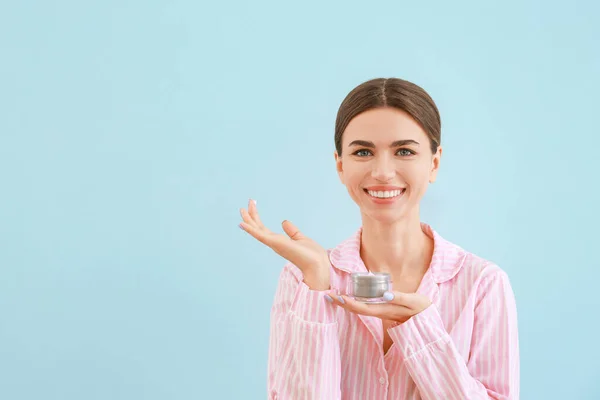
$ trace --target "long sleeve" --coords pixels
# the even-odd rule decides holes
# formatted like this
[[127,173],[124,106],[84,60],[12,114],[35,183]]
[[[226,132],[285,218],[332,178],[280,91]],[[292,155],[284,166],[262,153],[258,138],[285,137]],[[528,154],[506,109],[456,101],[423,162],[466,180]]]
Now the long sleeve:
[[519,353],[516,306],[513,292],[506,274],[501,269],[497,269],[482,280],[474,308],[474,324],[469,359],[465,362],[446,331],[443,322],[436,306],[432,305],[406,322],[388,330],[390,336],[403,354],[406,366],[420,393],[423,400],[452,399],[468,400],[487,399],[517,400],[519,396]]
[[282,271],[271,312],[271,318],[268,365],[268,396],[269,400],[306,399],[341,399],[340,378],[341,373],[339,341],[334,307],[323,298],[329,291],[313,291],[304,283],[301,271],[289,262]]

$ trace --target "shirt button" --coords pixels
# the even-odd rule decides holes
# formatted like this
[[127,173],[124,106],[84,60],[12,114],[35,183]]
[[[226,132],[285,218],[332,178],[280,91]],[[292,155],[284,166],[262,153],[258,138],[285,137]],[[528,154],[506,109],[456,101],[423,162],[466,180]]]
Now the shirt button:
[[386,383],[386,379],[383,377],[382,376],[379,380],[380,384],[382,384],[382,385]]

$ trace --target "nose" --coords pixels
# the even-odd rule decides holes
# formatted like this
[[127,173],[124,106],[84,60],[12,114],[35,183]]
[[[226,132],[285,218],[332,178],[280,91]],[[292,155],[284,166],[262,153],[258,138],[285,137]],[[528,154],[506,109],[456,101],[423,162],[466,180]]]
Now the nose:
[[373,178],[379,181],[386,182],[394,178],[395,174],[395,166],[393,160],[391,160],[386,156],[380,156],[374,160],[372,172],[371,174]]

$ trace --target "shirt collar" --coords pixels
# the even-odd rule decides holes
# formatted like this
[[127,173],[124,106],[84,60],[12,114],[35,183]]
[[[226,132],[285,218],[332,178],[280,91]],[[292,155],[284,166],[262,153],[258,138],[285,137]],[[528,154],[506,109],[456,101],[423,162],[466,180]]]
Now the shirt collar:
[[[428,272],[430,272],[434,282],[438,284],[445,282],[451,279],[458,273],[462,266],[466,255],[466,251],[443,238],[427,224],[421,222],[421,227],[424,233],[434,240],[434,248],[432,258]],[[362,225],[354,235],[342,242],[328,253],[331,263],[335,268],[348,273],[368,271],[363,261],[360,256],[360,247],[361,241]]]

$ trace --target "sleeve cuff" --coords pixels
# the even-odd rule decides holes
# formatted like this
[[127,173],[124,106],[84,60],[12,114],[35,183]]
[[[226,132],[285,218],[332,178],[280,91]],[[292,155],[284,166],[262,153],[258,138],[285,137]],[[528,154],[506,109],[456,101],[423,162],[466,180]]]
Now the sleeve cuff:
[[436,306],[433,304],[426,309],[412,317],[407,321],[396,326],[388,329],[389,336],[407,359],[432,343],[444,339],[449,338],[438,310]]
[[302,281],[300,281],[291,306],[291,312],[301,319],[308,322],[321,323],[335,323],[335,305],[331,304],[325,300],[324,296],[336,291],[332,289],[323,291],[312,290]]

